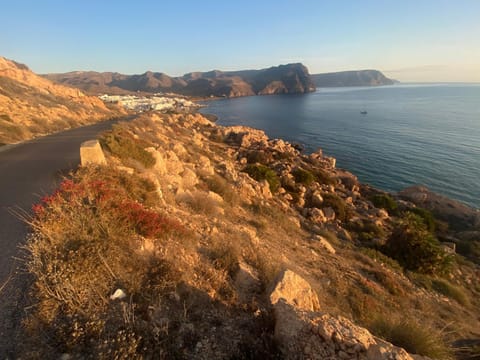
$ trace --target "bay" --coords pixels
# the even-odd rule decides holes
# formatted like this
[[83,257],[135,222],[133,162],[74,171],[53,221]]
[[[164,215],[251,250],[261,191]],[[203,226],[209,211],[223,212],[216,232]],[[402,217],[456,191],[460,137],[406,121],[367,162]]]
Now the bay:
[[348,170],[358,176],[360,181],[388,191],[398,191],[411,185],[422,184],[437,192],[475,207],[480,208],[480,92],[480,84],[402,84],[384,87],[320,88],[314,93],[299,95],[256,96],[208,101],[201,112],[216,114],[219,125],[244,125],[264,130],[269,136],[303,144],[308,153],[322,147],[324,153],[337,158],[337,166]]

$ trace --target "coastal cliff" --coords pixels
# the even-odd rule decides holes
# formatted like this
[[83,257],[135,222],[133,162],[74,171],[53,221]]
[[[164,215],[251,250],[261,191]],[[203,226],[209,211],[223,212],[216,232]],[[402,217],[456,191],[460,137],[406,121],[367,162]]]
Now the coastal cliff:
[[[109,358],[274,359],[452,359],[451,342],[475,339],[480,332],[478,317],[480,290],[478,266],[453,250],[458,230],[450,230],[405,197],[401,199],[362,184],[350,172],[336,168],[336,160],[318,151],[307,155],[286,141],[268,138],[263,131],[241,126],[221,127],[199,114],[163,114],[150,111],[101,135],[94,148],[97,153],[81,159],[84,166],[62,183],[58,191],[34,206],[33,232],[27,246],[30,256],[26,266],[34,277],[29,310],[25,313],[26,335],[15,345],[22,358],[98,356]],[[467,231],[479,231],[473,221]],[[445,325],[453,336],[445,339]],[[437,238],[449,235],[443,243]]]
[[388,78],[378,70],[361,70],[357,71],[349,71],[315,74],[311,75],[316,87],[333,87],[356,86],[369,86],[392,85],[396,82]]
[[149,93],[168,92],[197,97],[230,97],[273,94],[294,94],[311,92],[316,89],[306,67],[301,64],[287,64],[260,70],[224,71],[215,70],[207,72],[195,72],[186,74],[181,77],[171,77],[163,73],[149,71],[140,75],[125,75],[117,73],[111,73],[83,72],[79,71],[63,74],[48,74],[43,76],[53,81],[79,88],[90,93],[99,94],[107,93],[114,94],[124,94],[130,92],[145,92]]

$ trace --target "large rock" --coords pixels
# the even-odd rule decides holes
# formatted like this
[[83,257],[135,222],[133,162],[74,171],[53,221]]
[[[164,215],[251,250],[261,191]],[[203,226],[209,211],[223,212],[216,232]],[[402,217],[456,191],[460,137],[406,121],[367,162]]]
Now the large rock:
[[317,311],[320,307],[317,295],[313,290],[308,282],[291,270],[283,270],[276,278],[273,283],[270,294],[270,302],[274,305],[278,303],[281,298],[287,303],[299,309],[309,311]]
[[100,144],[98,140],[90,140],[82,143],[80,149],[80,153],[81,165],[84,166],[88,164],[94,164],[101,165],[106,164],[106,160]]
[[428,359],[424,357],[412,356],[403,349],[375,337],[366,329],[358,326],[342,316],[335,317],[326,313],[315,311],[318,307],[316,295],[305,280],[290,270],[286,270],[279,276],[270,297],[271,302],[274,308],[275,324],[274,337],[281,351],[284,359],[335,359],[396,360]]

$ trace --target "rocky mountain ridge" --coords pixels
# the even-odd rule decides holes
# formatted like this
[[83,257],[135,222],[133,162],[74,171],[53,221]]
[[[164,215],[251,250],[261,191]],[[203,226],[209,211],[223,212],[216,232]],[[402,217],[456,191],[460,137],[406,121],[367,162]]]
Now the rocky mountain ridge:
[[207,72],[192,72],[180,77],[171,77],[163,73],[149,71],[139,75],[125,75],[117,73],[77,72],[79,71],[63,74],[46,74],[45,77],[56,82],[80,88],[90,93],[101,94],[101,93],[122,94],[129,92],[146,92],[151,93],[168,92],[197,97],[229,97],[274,94],[294,94],[314,91],[315,87],[311,79],[307,68],[300,63],[283,65],[259,70],[231,71],[223,71],[215,70]]
[[392,85],[396,82],[394,80],[387,78],[384,74],[377,70],[360,70],[356,71],[347,71],[327,73],[317,74],[313,74],[312,77],[316,87],[333,87],[356,86],[369,86]]
[[89,123],[116,116],[124,112],[119,108],[110,109],[97,97],[84,95],[80,90],[58,84],[35,74],[25,65],[0,57],[0,144],[11,143]]

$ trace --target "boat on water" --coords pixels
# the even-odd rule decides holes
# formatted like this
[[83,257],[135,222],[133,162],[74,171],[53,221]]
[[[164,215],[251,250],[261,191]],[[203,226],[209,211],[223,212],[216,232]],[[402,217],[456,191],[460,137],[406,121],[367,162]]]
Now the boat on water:
[[367,114],[367,111],[363,110],[364,111],[360,111],[360,114],[365,115]]

